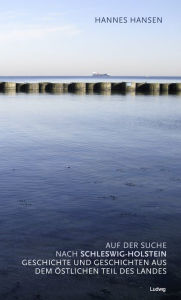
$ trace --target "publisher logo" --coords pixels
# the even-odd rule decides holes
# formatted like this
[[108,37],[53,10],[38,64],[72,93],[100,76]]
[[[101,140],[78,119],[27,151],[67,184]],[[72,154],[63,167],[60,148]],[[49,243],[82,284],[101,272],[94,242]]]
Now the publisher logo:
[[150,292],[161,292],[166,293],[166,288],[162,287],[150,287]]

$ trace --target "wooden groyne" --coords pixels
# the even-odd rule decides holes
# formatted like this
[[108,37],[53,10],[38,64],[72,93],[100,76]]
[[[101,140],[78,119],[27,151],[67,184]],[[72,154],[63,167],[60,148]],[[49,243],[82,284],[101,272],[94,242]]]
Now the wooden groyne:
[[83,82],[61,83],[39,82],[41,83],[27,83],[5,82],[0,82],[0,92],[8,93],[11,92],[18,93],[22,92],[29,93],[68,93],[66,92],[75,93],[95,93],[106,94],[116,93],[125,94],[131,92],[137,94],[181,94],[181,83],[158,83],[138,82],[140,83],[132,82],[94,82],[96,83],[91,82],[87,83]]

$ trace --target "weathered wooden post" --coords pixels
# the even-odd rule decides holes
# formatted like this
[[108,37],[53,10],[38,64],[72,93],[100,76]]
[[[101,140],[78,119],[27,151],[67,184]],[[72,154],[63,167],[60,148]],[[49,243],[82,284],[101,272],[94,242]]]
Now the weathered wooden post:
[[86,83],[82,82],[75,82],[77,83],[73,83],[69,84],[68,89],[70,92],[82,91],[85,92],[86,90]]
[[95,91],[97,92],[106,91],[110,91],[111,89],[111,82],[98,82],[100,83],[95,83],[94,88]]
[[39,92],[39,83],[26,83],[21,86],[21,90],[28,93],[35,93]]
[[16,82],[2,82],[0,85],[0,90],[4,92],[5,92],[8,91],[6,92],[11,91],[16,92]]
[[127,92],[126,91],[126,83],[124,82],[115,82],[111,84],[111,86],[112,92],[123,93]]
[[89,92],[94,92],[95,83],[86,83],[86,91]]
[[160,86],[160,93],[163,94],[168,94],[169,90],[169,84],[167,83],[161,83]]
[[47,87],[49,83],[47,82],[40,82],[39,85],[39,92],[41,93],[45,93],[47,91]]

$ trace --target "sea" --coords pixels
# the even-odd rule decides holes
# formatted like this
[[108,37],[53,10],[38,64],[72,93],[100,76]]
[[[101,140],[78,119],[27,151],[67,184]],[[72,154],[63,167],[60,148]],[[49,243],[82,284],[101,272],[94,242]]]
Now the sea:
[[8,81],[13,82],[29,82],[60,82],[66,83],[75,82],[107,82],[105,81],[114,82],[124,82],[122,81],[131,82],[164,82],[162,83],[169,82],[167,83],[180,82],[181,80],[181,76],[102,76],[98,77],[94,76],[0,76],[0,82]]
[[[61,94],[26,94],[22,93],[12,94],[0,94],[0,269],[0,299],[39,300],[77,300],[106,299],[110,300],[131,299],[179,299],[180,294],[181,264],[180,252],[181,246],[180,230],[181,226],[181,110],[181,95],[140,95],[128,94],[124,95],[78,94],[69,93]],[[56,259],[56,251],[107,251],[106,244],[120,242],[122,251],[123,242],[143,242],[167,243],[167,274],[140,275],[127,273],[119,274],[80,275],[48,274],[35,274],[35,266],[22,264],[22,260],[45,259]],[[34,82],[47,81],[63,82],[99,80],[91,77],[1,77],[0,81]],[[159,77],[148,80],[175,82],[181,78],[163,78]],[[166,288],[167,292],[150,292],[150,287]],[[144,80],[144,78],[114,78],[108,80]],[[160,269],[166,268],[160,260]],[[129,250],[133,250],[130,243]]]

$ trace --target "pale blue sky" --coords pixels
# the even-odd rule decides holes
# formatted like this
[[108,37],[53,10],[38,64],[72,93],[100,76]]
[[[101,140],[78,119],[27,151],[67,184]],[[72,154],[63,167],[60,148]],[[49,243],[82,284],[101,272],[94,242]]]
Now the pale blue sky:
[[[106,72],[112,75],[141,75],[145,76],[154,75],[162,75],[166,76],[173,75],[181,75],[181,0],[152,0],[148,1],[138,0],[69,0],[33,0],[29,1],[21,0],[17,0],[4,1],[0,0],[0,40],[1,44],[0,51],[0,75],[91,75],[93,71],[102,72]],[[94,18],[99,16],[127,16],[128,18],[134,16],[163,16],[163,24],[94,24]]]

